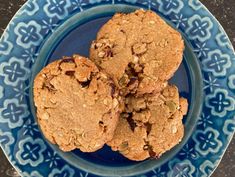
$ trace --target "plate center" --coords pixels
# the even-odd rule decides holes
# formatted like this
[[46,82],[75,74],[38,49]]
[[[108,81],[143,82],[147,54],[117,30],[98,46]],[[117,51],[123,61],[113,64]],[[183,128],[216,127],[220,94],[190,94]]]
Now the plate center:
[[[185,49],[183,62],[178,70],[170,82],[178,86],[180,93],[180,95],[188,99],[189,103],[189,110],[188,115],[184,117],[185,133],[185,137],[181,143],[171,150],[163,155],[160,159],[154,160],[148,160],[141,162],[134,162],[127,159],[118,153],[113,151],[107,146],[96,152],[92,153],[84,153],[77,150],[67,153],[60,151],[57,146],[51,145],[52,148],[64,159],[73,165],[85,170],[97,174],[108,175],[120,175],[142,173],[159,166],[171,158],[177,153],[190,136],[198,114],[200,109],[200,103],[201,96],[197,94],[201,91],[200,84],[198,84],[198,88],[196,92],[195,85],[196,87],[195,81],[201,77],[199,68],[194,55],[188,42],[185,40],[186,49]],[[91,42],[96,38],[96,35],[101,26],[110,19],[115,12],[129,12],[135,10],[137,7],[118,5],[115,6],[107,5],[88,10],[75,15],[69,19],[56,30],[47,40],[40,52],[39,58],[35,64],[35,75],[46,65],[54,60],[62,58],[62,56],[70,56],[74,54],[79,54],[88,57],[89,55],[89,50]],[[113,168],[117,168],[117,170],[113,170]]]

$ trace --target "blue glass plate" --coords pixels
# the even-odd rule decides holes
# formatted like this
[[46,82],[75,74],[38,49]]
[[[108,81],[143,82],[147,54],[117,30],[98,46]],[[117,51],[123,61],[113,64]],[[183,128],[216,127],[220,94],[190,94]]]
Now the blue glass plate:
[[[140,177],[161,176],[207,176],[211,174],[218,164],[232,137],[235,129],[235,57],[233,48],[224,30],[216,20],[198,0],[88,0],[28,0],[24,6],[16,13],[0,40],[0,144],[9,160],[22,176],[35,177],[56,176],[67,177],[78,176],[82,177],[103,176],[136,176]],[[138,8],[151,9],[161,16],[173,27],[181,32],[185,41],[184,59],[179,69],[170,82],[179,86],[180,94],[189,100],[189,113],[184,117],[185,135],[181,143],[158,159],[152,159],[141,162],[133,162],[112,151],[106,146],[102,149],[94,153],[83,153],[78,150],[65,153],[61,151],[55,146],[46,141],[41,132],[36,120],[32,94],[32,82],[36,74],[46,65],[56,59],[76,53],[88,56],[89,46],[101,26],[117,12],[131,12]]]

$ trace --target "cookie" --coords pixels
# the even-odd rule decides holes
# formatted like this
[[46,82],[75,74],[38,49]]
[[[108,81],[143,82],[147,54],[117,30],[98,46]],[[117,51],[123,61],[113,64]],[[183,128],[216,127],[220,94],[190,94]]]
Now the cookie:
[[157,94],[149,94],[139,98],[132,96],[126,97],[126,110],[122,114],[116,129],[114,135],[113,139],[107,143],[114,151],[118,151],[126,157],[131,160],[139,161],[144,160],[150,157],[159,157],[165,152],[169,150],[179,143],[182,139],[184,134],[184,127],[182,121],[183,116],[187,113],[188,104],[186,99],[180,98],[177,87],[173,85],[169,85],[163,90]]
[[68,57],[54,62],[45,67],[36,77],[34,81],[34,100],[37,111],[38,122],[44,135],[51,143],[56,144],[64,151],[70,151],[77,148],[84,152],[92,152],[102,148],[104,144],[112,138],[118,121],[120,112],[119,105],[120,98],[117,90],[113,82],[107,74],[99,70],[94,63],[86,58],[76,55],[72,57]]
[[129,14],[117,14],[102,27],[98,33],[96,39],[92,44],[90,50],[90,58],[98,65],[111,75],[115,82],[121,90],[122,95],[126,95],[130,93],[138,95],[142,95],[146,93],[159,92],[165,87],[167,82],[173,75],[182,61],[182,57],[184,48],[184,43],[179,32],[178,32],[171,27],[155,13],[151,11],[138,10]]

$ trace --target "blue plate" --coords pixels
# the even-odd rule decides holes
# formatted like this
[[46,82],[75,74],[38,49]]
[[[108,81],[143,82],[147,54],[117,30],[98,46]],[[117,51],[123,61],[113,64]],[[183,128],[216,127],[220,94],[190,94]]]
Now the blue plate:
[[[232,137],[235,129],[235,55],[231,44],[223,29],[216,20],[198,0],[190,0],[186,1],[178,0],[84,0],[28,0],[24,6],[19,10],[8,26],[0,41],[0,144],[9,160],[22,176],[34,177],[57,176],[67,177],[74,176],[86,177],[99,176],[137,176],[141,177],[160,176],[207,176],[211,174],[218,164]],[[56,59],[78,53],[87,56],[90,44],[100,27],[117,12],[131,12],[139,8],[151,9],[160,15],[173,27],[180,31],[184,38],[186,48],[184,54],[184,59],[179,69],[170,82],[179,86],[180,94],[188,99],[190,104],[188,115],[184,117],[185,135],[181,143],[158,159],[139,162],[133,162],[112,151],[106,146],[102,149],[94,153],[83,153],[78,150],[66,153],[62,152],[55,146],[46,141],[37,124],[32,94],[32,82],[36,74],[46,65]]]

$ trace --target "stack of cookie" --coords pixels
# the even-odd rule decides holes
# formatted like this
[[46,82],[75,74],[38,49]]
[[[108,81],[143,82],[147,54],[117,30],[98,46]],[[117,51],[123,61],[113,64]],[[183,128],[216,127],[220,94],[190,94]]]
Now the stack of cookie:
[[96,39],[92,44],[90,50],[90,61],[78,55],[57,61],[49,65],[40,72],[36,78],[34,84],[34,98],[37,109],[37,117],[43,133],[50,142],[58,144],[61,149],[65,151],[69,151],[77,148],[84,152],[93,152],[103,147],[104,144],[108,144],[114,151],[118,151],[129,159],[137,161],[143,160],[152,157],[159,157],[164,153],[179,143],[183,137],[184,129],[182,122],[183,115],[187,114],[187,100],[179,97],[179,93],[177,87],[168,83],[168,81],[175,73],[182,61],[182,57],[184,48],[184,43],[180,34],[168,25],[157,15],[151,11],[137,10],[136,12],[128,14],[117,14],[102,27],[99,32]]

